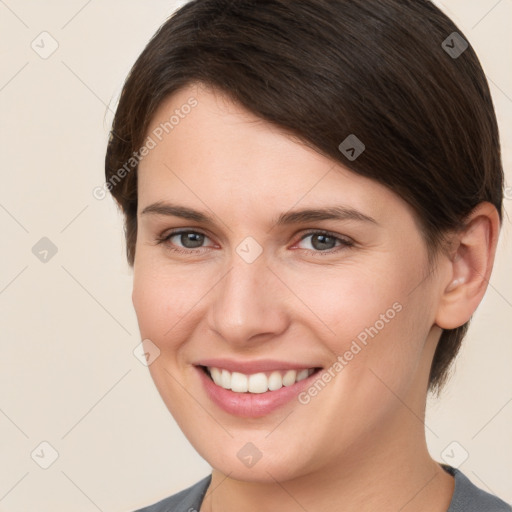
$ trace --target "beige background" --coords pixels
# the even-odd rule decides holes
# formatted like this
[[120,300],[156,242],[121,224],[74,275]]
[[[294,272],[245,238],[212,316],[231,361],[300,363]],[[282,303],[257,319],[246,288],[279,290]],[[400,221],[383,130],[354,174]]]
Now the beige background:
[[[140,340],[131,301],[131,272],[125,261],[121,219],[110,197],[97,201],[91,191],[103,183],[104,152],[113,111],[126,74],[149,38],[178,4],[161,0],[87,0],[31,2],[24,0],[0,0],[0,29],[2,65],[0,72],[0,114],[2,150],[2,185],[0,189],[1,266],[0,277],[1,352],[0,369],[0,426],[2,463],[0,469],[0,511],[129,511],[174,493],[206,476],[210,469],[187,442],[163,404],[144,365],[132,354]],[[511,225],[508,217],[503,227],[494,275],[456,365],[456,372],[441,400],[430,403],[426,424],[430,452],[440,461],[443,453],[456,465],[468,454],[460,468],[474,483],[512,502],[512,363],[512,258]],[[510,59],[512,52],[512,0],[446,0],[437,3],[452,17],[476,49],[488,76],[500,123],[504,161],[509,187],[505,206],[510,214],[512,202],[512,81]],[[58,250],[43,263],[31,250],[45,236]],[[39,466],[51,463],[54,449],[59,455],[46,470]],[[43,54],[59,44],[52,56]]]

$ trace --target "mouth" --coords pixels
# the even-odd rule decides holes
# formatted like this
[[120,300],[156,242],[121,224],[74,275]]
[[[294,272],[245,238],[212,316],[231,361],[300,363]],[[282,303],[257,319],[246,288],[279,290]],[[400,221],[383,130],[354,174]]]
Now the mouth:
[[[260,418],[268,415],[280,408],[292,405],[299,394],[308,386],[312,385],[322,367],[311,367],[281,368],[291,365],[274,363],[270,364],[261,362],[244,364],[216,361],[217,365],[209,364],[196,364],[195,367],[206,395],[213,405],[218,407],[223,411],[233,416],[248,418]],[[221,364],[230,368],[222,368]]]
[[245,393],[260,394],[279,390],[284,387],[289,387],[307,378],[321,370],[321,368],[317,367],[297,369],[288,369],[276,370],[269,372],[261,372],[250,374],[243,373],[212,366],[199,366],[202,370],[217,386],[235,393]]

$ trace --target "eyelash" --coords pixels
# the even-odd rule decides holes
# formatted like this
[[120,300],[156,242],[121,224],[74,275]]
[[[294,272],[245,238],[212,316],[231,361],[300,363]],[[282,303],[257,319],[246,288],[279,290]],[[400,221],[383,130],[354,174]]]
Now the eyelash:
[[[348,239],[338,236],[331,232],[323,230],[310,230],[301,236],[301,237],[297,243],[312,235],[323,235],[332,238],[342,243],[336,248],[322,251],[318,250],[301,249],[311,254],[317,255],[332,254],[337,253],[342,250],[350,248],[354,246],[354,242]],[[179,253],[188,255],[192,255],[203,252],[206,247],[204,247],[193,249],[185,249],[173,246],[170,243],[170,239],[174,236],[185,233],[199,234],[209,238],[206,234],[199,231],[186,229],[172,231],[165,235],[156,238],[156,245],[162,244],[166,245],[169,250]]]

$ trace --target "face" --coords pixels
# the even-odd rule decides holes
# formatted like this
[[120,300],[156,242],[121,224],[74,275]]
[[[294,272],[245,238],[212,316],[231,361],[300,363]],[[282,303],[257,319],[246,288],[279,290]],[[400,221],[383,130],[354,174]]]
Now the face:
[[162,399],[193,446],[214,468],[237,479],[257,481],[288,480],[330,467],[353,468],[356,461],[392,449],[422,423],[410,412],[416,407],[421,415],[435,335],[436,280],[428,274],[427,251],[409,206],[386,187],[358,175],[297,142],[284,131],[256,117],[218,93],[192,85],[176,93],[159,106],[147,134],[157,143],[140,162],[138,188],[138,231],[134,269],[133,301],[142,337],[159,355],[148,367]]

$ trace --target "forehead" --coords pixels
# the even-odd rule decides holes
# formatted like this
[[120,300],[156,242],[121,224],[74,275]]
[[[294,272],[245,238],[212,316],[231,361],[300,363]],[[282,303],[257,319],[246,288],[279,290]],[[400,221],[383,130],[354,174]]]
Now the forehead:
[[283,129],[256,116],[218,90],[206,89],[200,85],[190,85],[173,94],[162,102],[153,117],[146,136],[157,136],[157,145],[144,160],[141,164],[142,169],[154,165],[155,161],[171,161],[176,165],[183,163],[190,167],[197,163],[204,169],[213,172],[217,170],[228,172],[234,167],[238,167],[237,175],[243,175],[245,169],[250,169],[259,166],[262,173],[270,164],[280,166],[283,174],[289,170],[290,164],[296,167],[298,162],[303,162],[302,168],[313,164],[317,167],[321,165],[332,164],[312,149],[308,148]]
[[407,208],[406,204],[387,187],[355,173],[300,142],[285,130],[256,116],[218,91],[204,88],[198,83],[181,89],[163,101],[153,116],[146,135],[154,139],[156,145],[142,160],[139,166],[139,196],[150,201],[181,198],[197,206],[201,203],[228,202],[239,210],[251,212],[264,206],[274,205],[282,211],[296,205],[317,207],[327,204],[341,204],[366,211],[373,217],[383,217],[391,206]]

